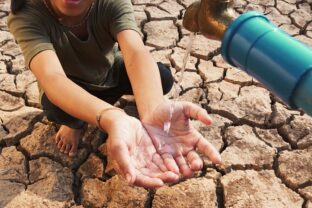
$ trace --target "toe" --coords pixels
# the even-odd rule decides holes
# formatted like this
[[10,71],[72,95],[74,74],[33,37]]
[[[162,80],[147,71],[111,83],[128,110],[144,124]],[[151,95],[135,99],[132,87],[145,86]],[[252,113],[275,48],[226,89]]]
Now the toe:
[[66,144],[64,142],[60,150],[63,154],[64,153],[66,148]]
[[71,147],[70,151],[69,152],[69,156],[72,157],[76,156],[77,152],[77,145],[78,147],[77,143],[74,143]]
[[65,148],[64,154],[68,154],[70,152],[72,145],[71,144],[67,144],[66,143]]
[[59,142],[61,139],[60,133],[58,132],[55,137],[55,143],[59,143]]
[[63,145],[63,141],[61,140],[60,140],[57,145],[57,147],[60,151]]

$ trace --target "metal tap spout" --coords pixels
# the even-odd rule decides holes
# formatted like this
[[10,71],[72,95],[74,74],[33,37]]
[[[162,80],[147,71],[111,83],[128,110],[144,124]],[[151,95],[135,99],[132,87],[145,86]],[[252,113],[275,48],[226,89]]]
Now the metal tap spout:
[[199,32],[207,38],[212,39],[218,40],[222,40],[223,35],[225,31],[229,25],[236,17],[235,12],[232,7],[233,5],[233,0],[200,0],[202,1],[197,1],[190,5],[186,10],[183,20],[183,26],[188,30],[192,32]]

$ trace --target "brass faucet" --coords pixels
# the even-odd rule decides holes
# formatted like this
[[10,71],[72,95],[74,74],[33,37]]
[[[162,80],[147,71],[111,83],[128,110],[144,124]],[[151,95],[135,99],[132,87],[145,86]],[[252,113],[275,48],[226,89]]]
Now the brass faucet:
[[223,35],[228,26],[236,17],[235,12],[232,7],[233,5],[233,0],[201,0],[193,3],[187,8],[183,20],[183,26],[188,30],[192,32],[201,32],[206,38],[218,40],[222,40]]

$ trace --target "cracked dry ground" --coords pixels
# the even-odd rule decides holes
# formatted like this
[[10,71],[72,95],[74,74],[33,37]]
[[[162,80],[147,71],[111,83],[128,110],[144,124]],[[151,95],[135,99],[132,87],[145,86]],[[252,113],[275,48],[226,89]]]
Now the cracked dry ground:
[[[53,141],[57,127],[47,121],[39,105],[37,83],[30,71],[26,70],[21,52],[6,27],[6,19],[9,9],[9,0],[0,0],[0,179],[0,207],[151,207],[155,208],[208,207],[271,207],[312,208],[312,118],[298,111],[289,109],[270,93],[258,82],[243,72],[226,64],[220,56],[220,42],[210,41],[197,34],[180,91],[181,99],[196,103],[207,109],[214,119],[214,124],[208,127],[196,122],[192,122],[205,137],[215,145],[222,155],[223,165],[215,166],[205,159],[205,168],[192,179],[184,179],[177,184],[163,187],[155,191],[137,187],[129,187],[119,177],[106,174],[105,137],[99,130],[91,126],[86,129],[76,158],[72,160],[58,152]],[[133,0],[137,23],[141,29],[144,40],[155,59],[170,66],[176,79],[179,77],[183,58],[190,34],[182,28],[181,23],[185,8],[194,0]],[[250,10],[256,10],[264,13],[277,25],[306,44],[312,46],[312,0],[235,0],[235,10],[239,13]],[[131,99],[125,97],[115,104],[126,110],[129,114],[136,115],[135,105]]]

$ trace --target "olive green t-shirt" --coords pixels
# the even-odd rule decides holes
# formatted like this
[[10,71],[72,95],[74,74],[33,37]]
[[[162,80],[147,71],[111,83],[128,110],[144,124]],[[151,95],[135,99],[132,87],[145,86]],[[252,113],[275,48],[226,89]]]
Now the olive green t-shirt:
[[119,72],[113,67],[115,58],[118,53],[116,45],[116,36],[118,32],[128,29],[138,31],[134,16],[132,5],[130,0],[95,0],[94,5],[87,20],[88,38],[84,41],[75,36],[69,29],[59,23],[57,19],[51,14],[44,4],[43,0],[27,0],[25,6],[16,15],[10,14],[8,18],[8,26],[22,50],[25,58],[26,66],[29,66],[33,57],[40,52],[46,50],[53,50],[55,51],[68,78],[69,78],[78,84],[91,90],[108,89],[117,85],[119,77]]

